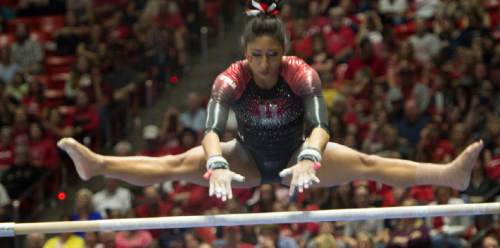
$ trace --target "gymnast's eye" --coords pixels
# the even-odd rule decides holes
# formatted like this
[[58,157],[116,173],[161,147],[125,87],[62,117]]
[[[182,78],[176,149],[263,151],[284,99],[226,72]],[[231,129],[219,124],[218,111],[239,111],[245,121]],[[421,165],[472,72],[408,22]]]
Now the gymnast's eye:
[[267,54],[267,56],[271,57],[275,57],[279,54],[278,53],[277,51],[268,51]]
[[252,51],[251,54],[253,57],[261,57],[262,55],[262,53],[258,51]]

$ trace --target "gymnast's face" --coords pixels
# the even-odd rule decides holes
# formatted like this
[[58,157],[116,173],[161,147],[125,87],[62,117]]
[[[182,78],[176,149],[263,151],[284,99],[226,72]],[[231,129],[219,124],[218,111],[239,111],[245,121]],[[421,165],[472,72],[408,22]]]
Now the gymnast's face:
[[251,70],[255,78],[259,79],[263,79],[266,81],[274,78],[278,75],[284,53],[284,47],[274,38],[268,35],[265,35],[257,37],[248,43],[245,50],[245,56],[247,60]]

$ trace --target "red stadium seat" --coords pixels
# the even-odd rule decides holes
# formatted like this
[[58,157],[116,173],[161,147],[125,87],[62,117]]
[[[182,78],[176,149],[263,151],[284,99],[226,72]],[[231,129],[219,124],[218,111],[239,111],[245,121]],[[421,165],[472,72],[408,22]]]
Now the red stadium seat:
[[24,17],[22,18],[18,18],[12,19],[7,22],[7,30],[10,32],[15,32],[17,24],[25,24],[31,32],[31,30],[36,30],[39,28],[37,18],[29,17]]
[[66,115],[73,114],[75,111],[76,110],[74,106],[59,106],[59,111],[62,115]]
[[50,84],[48,87],[48,88],[53,89],[57,89],[61,90],[64,89],[64,86],[66,82],[69,78],[70,77],[70,73],[68,72],[61,72],[59,73],[55,73],[51,74],[51,79]]
[[65,26],[65,16],[61,15],[56,15],[58,16],[50,16],[38,17],[39,27],[40,30],[49,34],[54,32],[60,29]]
[[30,35],[31,39],[35,40],[41,44],[43,44],[50,40],[50,39],[49,35],[43,32],[37,31],[33,32],[31,32]]
[[61,56],[54,55],[50,56],[46,56],[45,61],[45,65],[47,70],[51,73],[59,73],[70,72],[72,67],[76,60],[76,56]]
[[45,100],[45,104],[50,108],[55,108],[62,105],[64,102],[64,90],[56,89],[49,89],[44,91]]

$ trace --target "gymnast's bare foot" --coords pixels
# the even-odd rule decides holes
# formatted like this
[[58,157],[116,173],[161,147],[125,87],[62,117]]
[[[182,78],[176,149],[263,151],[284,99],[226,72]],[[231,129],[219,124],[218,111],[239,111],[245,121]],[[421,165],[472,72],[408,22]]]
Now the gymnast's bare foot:
[[102,159],[99,155],[93,152],[89,149],[72,138],[63,138],[57,143],[58,147],[65,151],[70,157],[73,161],[75,165],[77,171],[79,175],[83,180],[87,180],[94,176],[99,174],[100,166]]
[[452,185],[449,186],[459,190],[464,190],[468,187],[470,180],[471,172],[483,147],[483,141],[481,140],[470,145],[455,159],[447,165],[449,167],[444,172],[448,174],[447,177],[451,179]]

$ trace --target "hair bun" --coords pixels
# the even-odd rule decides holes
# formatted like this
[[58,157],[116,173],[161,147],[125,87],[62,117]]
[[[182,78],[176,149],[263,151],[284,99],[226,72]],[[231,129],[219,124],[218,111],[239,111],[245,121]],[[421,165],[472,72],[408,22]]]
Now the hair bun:
[[277,16],[279,13],[279,4],[280,0],[249,0],[248,3],[248,8],[245,13],[249,16]]

